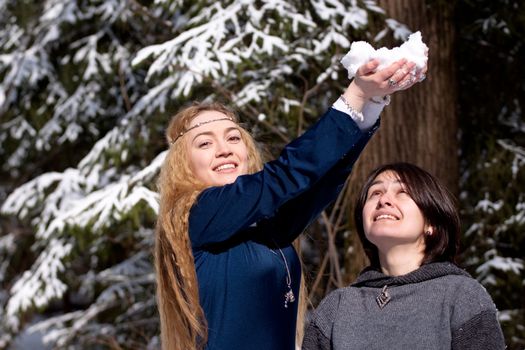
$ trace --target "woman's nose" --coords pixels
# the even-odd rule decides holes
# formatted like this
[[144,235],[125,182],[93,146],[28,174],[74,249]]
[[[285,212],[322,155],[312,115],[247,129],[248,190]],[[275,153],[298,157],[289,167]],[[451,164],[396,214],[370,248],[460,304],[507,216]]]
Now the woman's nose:
[[232,153],[230,145],[226,142],[222,141],[218,141],[220,142],[217,142],[216,155],[216,157],[223,157],[231,155]]
[[390,206],[392,206],[392,203],[390,195],[386,192],[382,194],[381,194],[379,198],[377,203],[377,207]]

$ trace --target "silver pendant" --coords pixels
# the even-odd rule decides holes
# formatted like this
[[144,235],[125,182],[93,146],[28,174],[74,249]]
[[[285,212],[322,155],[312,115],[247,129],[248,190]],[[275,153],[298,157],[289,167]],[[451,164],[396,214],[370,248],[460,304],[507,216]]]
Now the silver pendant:
[[291,288],[290,288],[288,292],[285,295],[284,307],[287,308],[288,308],[288,303],[293,303],[295,301],[295,297]]
[[387,290],[388,285],[385,285],[382,290],[379,296],[376,297],[376,300],[380,309],[383,309],[388,303],[391,299],[390,295]]

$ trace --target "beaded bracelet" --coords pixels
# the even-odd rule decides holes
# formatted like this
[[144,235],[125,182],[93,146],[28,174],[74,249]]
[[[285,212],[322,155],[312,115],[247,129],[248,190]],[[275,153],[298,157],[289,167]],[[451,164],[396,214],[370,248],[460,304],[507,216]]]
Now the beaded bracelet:
[[340,98],[341,100],[345,105],[348,111],[350,116],[355,120],[362,122],[364,121],[364,116],[362,112],[358,111],[353,107],[351,106],[344,96],[345,95],[341,95]]

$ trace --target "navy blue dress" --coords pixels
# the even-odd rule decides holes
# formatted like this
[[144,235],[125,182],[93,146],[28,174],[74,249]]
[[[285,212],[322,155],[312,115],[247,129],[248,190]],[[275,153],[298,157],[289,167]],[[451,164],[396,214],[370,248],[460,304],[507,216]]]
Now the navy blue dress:
[[[337,196],[341,190],[354,162],[376,129],[378,122],[370,131],[362,132],[348,115],[331,108],[322,118],[301,136],[285,147],[278,159],[265,164],[263,170],[255,174],[240,176],[233,184],[208,188],[201,193],[190,212],[189,231],[195,262],[199,286],[200,300],[208,325],[208,350],[295,350],[295,333],[301,269],[299,259],[291,243]],[[287,274],[285,263],[278,248],[282,250],[290,271],[296,301],[284,307]]]

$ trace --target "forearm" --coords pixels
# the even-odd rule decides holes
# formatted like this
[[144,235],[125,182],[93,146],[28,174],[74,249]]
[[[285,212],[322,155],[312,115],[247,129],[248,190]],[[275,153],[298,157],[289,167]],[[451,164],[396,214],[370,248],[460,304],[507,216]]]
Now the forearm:
[[505,349],[505,343],[501,328],[498,322],[495,311],[485,311],[475,316],[452,333],[452,350],[492,350]]
[[261,222],[260,225],[267,225],[269,232],[274,232],[276,237],[273,239],[284,242],[288,242],[293,240],[304,231],[313,220],[318,217],[325,208],[336,199],[343,187],[345,182],[351,171],[354,164],[377,128],[379,123],[375,127],[370,129],[353,148],[349,151],[347,155],[336,164],[332,169],[307,191],[284,204],[278,211],[275,216]]

